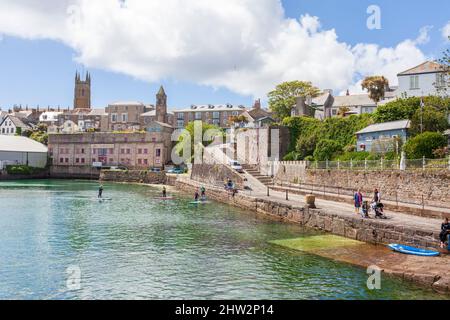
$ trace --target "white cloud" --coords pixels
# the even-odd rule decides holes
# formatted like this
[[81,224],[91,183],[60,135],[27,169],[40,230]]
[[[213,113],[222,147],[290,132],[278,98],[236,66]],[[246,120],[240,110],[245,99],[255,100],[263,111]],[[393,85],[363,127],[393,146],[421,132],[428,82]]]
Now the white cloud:
[[305,14],[297,20],[285,18],[280,0],[154,0],[150,1],[132,0],[121,1],[115,0],[50,0],[37,2],[33,0],[0,1],[0,33],[31,39],[47,38],[63,42],[77,51],[76,60],[88,67],[94,67],[123,73],[152,82],[168,79],[187,81],[217,87],[225,87],[235,92],[262,97],[279,82],[297,79],[311,81],[322,88],[345,89],[355,83],[363,76],[375,73],[384,75],[394,82],[396,73],[423,62],[425,56],[417,46],[428,41],[429,26],[422,29],[416,40],[406,40],[391,48],[384,48],[371,44],[359,44],[353,47],[339,41],[335,29],[323,30],[318,18]]
[[449,41],[450,33],[450,21],[448,21],[446,25],[441,29],[442,33],[442,37],[446,40]]

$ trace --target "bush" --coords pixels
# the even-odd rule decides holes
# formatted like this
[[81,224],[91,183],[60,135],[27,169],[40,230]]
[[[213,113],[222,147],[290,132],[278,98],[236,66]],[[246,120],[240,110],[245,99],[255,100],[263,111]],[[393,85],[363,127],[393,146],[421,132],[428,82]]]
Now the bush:
[[13,175],[30,175],[40,173],[46,170],[42,168],[36,168],[24,165],[7,165],[6,168],[7,173]]
[[448,142],[446,137],[440,133],[434,132],[426,132],[416,136],[408,141],[405,145],[404,149],[408,158],[411,159],[419,159],[423,157],[430,158],[434,158],[435,156],[433,153],[434,150],[445,147]]
[[342,145],[338,142],[334,140],[326,139],[320,140],[314,152],[314,159],[318,161],[320,161],[331,160],[338,153],[342,151]]

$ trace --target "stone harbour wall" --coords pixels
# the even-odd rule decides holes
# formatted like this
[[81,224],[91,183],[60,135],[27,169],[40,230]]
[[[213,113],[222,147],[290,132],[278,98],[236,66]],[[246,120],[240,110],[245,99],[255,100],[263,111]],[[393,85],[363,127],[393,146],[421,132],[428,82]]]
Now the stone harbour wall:
[[100,174],[100,181],[123,182],[128,182],[150,184],[165,184],[167,180],[165,172],[152,172],[136,170],[122,171],[116,170],[118,171],[108,170],[102,170]]
[[85,179],[98,180],[100,175],[100,169],[89,166],[62,166],[52,165],[50,168],[50,178],[63,179]]
[[232,180],[238,188],[243,188],[244,182],[243,177],[238,173],[226,165],[220,164],[193,164],[191,174],[191,179],[208,184],[216,186],[223,186],[225,182],[228,178]]
[[[208,186],[207,191],[208,197],[217,201],[253,211],[270,217],[298,224],[337,235],[369,243],[376,244],[400,243],[429,248],[437,248],[439,243],[439,230],[432,232],[427,231],[405,226],[401,227],[393,226],[387,221],[370,219],[369,220],[358,217],[344,217],[328,211],[324,209],[311,209],[301,206],[289,205],[277,202],[271,201],[270,198],[264,199],[252,197],[241,193],[236,194],[234,197],[224,195],[224,189]],[[195,181],[184,179],[178,179],[174,184],[180,189],[191,192],[200,185]]]

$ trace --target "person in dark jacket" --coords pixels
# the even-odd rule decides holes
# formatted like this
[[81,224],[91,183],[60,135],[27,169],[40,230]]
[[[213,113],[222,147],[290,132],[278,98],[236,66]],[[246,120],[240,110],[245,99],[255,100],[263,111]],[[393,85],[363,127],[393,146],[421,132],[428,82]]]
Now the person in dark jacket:
[[444,221],[441,226],[440,239],[441,242],[440,245],[441,248],[444,248],[445,244],[445,243],[450,232],[450,226],[449,219],[445,217]]

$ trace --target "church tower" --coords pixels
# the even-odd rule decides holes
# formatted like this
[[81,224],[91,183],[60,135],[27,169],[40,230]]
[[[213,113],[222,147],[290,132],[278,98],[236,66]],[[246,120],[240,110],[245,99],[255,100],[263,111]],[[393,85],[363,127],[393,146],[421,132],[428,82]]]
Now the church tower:
[[163,86],[161,86],[156,96],[156,121],[164,123],[167,123],[167,96],[164,90]]
[[74,101],[74,109],[91,109],[91,75],[87,71],[85,80],[81,80],[80,73],[76,72],[75,80]]

